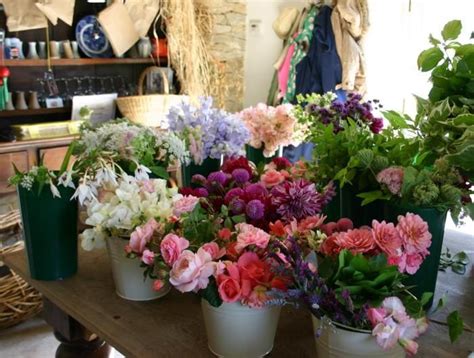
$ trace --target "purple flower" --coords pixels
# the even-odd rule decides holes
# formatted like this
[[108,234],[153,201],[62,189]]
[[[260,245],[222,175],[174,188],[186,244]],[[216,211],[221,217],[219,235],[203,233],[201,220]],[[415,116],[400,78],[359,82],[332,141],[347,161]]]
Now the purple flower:
[[277,212],[285,220],[290,221],[294,219],[300,220],[309,216],[313,216],[320,212],[322,208],[322,200],[321,196],[317,191],[315,185],[303,179],[299,179],[293,182],[284,182],[272,188],[271,193],[272,198],[271,199],[273,205],[277,208]]
[[226,183],[228,178],[228,175],[225,173],[221,171],[216,171],[218,172],[213,172],[209,174],[207,180],[209,183],[216,182],[222,185],[223,187]]
[[322,195],[321,196],[321,202],[322,206],[324,206],[328,204],[336,195],[336,192],[334,184],[331,180],[325,187]]
[[244,194],[244,190],[240,188],[232,188],[234,189],[230,189],[226,194],[224,199],[226,203],[230,203],[234,198],[238,197],[242,197]]
[[233,170],[232,175],[232,176],[236,183],[241,184],[245,183],[246,182],[250,179],[250,176],[247,170],[242,168],[240,168]]
[[194,189],[194,190],[198,197],[208,197],[209,195],[208,191],[206,190],[208,189],[202,188],[198,188]]
[[261,184],[257,183],[253,184],[251,184],[245,187],[245,193],[249,199],[256,199],[266,197],[268,193],[267,189]]
[[375,118],[372,122],[370,126],[371,131],[376,134],[380,133],[383,127],[383,120],[380,118]]
[[206,179],[203,175],[199,174],[192,175],[191,182],[195,184],[204,185],[206,183]]
[[244,212],[246,205],[244,200],[238,198],[234,198],[230,203],[229,207],[232,214],[237,215],[238,215]]
[[247,203],[246,212],[247,216],[252,220],[259,220],[263,218],[264,216],[265,207],[264,204],[259,200],[256,199],[252,200]]

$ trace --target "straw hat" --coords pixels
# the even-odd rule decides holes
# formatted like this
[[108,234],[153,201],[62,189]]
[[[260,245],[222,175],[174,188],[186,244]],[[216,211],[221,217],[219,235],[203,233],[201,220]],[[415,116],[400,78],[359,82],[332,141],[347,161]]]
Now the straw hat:
[[298,19],[300,11],[296,8],[292,7],[287,7],[282,9],[277,19],[273,23],[273,29],[277,36],[282,39],[286,39],[290,34],[290,32],[295,21]]

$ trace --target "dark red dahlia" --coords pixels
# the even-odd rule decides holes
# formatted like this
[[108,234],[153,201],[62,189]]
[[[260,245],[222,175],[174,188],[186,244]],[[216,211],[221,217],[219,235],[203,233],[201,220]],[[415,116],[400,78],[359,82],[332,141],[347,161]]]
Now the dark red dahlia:
[[253,175],[253,171],[250,165],[248,160],[243,156],[239,156],[241,157],[233,157],[228,159],[224,161],[223,165],[221,166],[221,170],[226,173],[231,174],[232,174],[235,169],[245,169],[248,173],[251,179]]

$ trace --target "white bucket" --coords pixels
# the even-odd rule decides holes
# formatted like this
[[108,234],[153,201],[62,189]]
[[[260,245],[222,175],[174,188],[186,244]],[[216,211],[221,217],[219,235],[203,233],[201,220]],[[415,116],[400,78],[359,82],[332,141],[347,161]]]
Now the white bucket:
[[108,254],[110,258],[113,276],[117,295],[125,299],[135,301],[146,301],[156,299],[165,295],[170,291],[170,283],[166,283],[164,287],[158,291],[153,290],[153,284],[154,280],[148,277],[144,278],[144,268],[140,266],[140,261],[138,258],[134,259],[127,258],[125,254],[125,247],[128,243],[128,239],[112,237],[106,240]]
[[277,306],[271,306],[258,309],[250,308],[239,303],[224,303],[218,308],[211,306],[204,298],[201,303],[207,334],[209,348],[217,357],[248,358],[262,357],[267,354],[272,350],[280,313],[281,307]]
[[317,357],[321,358],[400,358],[405,357],[405,350],[398,344],[390,350],[384,350],[376,343],[376,338],[372,336],[370,331],[354,329],[337,323],[327,323],[320,320],[312,315],[313,326],[315,334],[321,327],[319,337],[315,337],[316,341]]

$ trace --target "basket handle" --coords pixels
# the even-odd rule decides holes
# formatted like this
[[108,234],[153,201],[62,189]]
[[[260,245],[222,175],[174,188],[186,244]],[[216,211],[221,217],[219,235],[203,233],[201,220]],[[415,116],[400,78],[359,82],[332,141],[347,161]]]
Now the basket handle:
[[138,95],[143,95],[143,84],[146,77],[148,75],[152,73],[160,73],[163,81],[163,84],[164,94],[169,94],[169,84],[167,76],[165,72],[160,68],[156,66],[151,66],[147,68],[140,74],[140,75],[138,83]]

